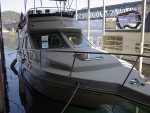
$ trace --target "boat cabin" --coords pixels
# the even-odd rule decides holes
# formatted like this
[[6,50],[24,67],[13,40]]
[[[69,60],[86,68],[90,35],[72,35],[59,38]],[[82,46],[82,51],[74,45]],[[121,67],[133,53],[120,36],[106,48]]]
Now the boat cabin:
[[[26,48],[45,49],[52,49],[75,48],[79,48],[92,46],[91,44],[81,32],[84,28],[79,22],[75,20],[74,16],[75,14],[73,10],[68,8],[67,11],[68,12],[58,12],[58,9],[56,8],[49,9],[47,8],[35,8],[37,9],[32,8],[27,12],[26,19],[27,23],[24,27],[22,31],[23,33],[24,31],[24,37],[26,41],[22,41],[25,43],[28,42],[28,44],[24,44],[28,47]],[[70,11],[68,11],[68,10],[72,10]]]
[[28,39],[28,40],[32,40],[31,41],[36,49],[54,49],[58,48],[56,49],[71,48],[79,48],[92,46],[86,38],[81,32],[71,32],[67,31],[69,32],[48,32],[36,34],[31,34]]

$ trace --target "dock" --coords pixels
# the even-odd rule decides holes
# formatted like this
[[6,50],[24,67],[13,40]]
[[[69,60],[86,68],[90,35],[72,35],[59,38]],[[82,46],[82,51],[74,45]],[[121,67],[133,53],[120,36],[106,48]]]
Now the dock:
[[5,98],[4,85],[5,87],[4,83],[4,79],[2,71],[2,67],[1,60],[0,58],[0,113],[6,113],[5,102]]
[[7,98],[5,98],[7,94],[5,94],[5,73],[6,75],[5,61],[4,49],[4,45],[2,31],[2,27],[1,12],[1,8],[0,11],[0,113],[6,113],[5,99]]

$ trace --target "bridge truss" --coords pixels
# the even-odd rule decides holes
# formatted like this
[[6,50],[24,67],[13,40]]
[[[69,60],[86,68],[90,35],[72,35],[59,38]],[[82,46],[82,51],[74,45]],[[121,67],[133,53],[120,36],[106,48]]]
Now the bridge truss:
[[[142,8],[142,1],[137,1],[139,2],[133,2],[121,4],[106,6],[106,9],[105,14],[106,18],[111,17],[116,17],[118,14],[123,13],[130,11],[136,11],[141,12]],[[103,7],[97,7],[95,8],[90,8],[90,19],[93,20],[102,19],[103,17]],[[88,10],[86,9],[80,9],[82,10],[78,10],[77,15],[78,13],[77,19],[78,17],[78,21],[82,21],[87,20],[88,16]],[[147,9],[150,9],[150,2],[147,2]]]

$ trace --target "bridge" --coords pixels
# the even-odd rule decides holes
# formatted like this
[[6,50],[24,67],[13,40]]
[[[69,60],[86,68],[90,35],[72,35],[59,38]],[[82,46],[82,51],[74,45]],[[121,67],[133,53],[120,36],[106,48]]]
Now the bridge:
[[[142,8],[142,1],[136,1],[138,2],[133,2],[120,4],[114,5],[106,6],[106,10],[105,12],[106,18],[110,17],[114,17],[121,13],[124,13],[128,11],[136,11],[141,12]],[[103,7],[98,7],[94,8],[90,8],[90,20],[102,19],[103,17]],[[82,21],[87,20],[88,16],[88,9],[80,9],[82,10],[78,10],[77,14],[79,15],[77,17],[78,21]],[[147,7],[149,10],[150,6],[150,2],[147,2]]]

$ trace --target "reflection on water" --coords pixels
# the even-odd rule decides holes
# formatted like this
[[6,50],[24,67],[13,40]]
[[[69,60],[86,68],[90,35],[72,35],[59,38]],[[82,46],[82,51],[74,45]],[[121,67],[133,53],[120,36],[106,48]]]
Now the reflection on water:
[[[4,47],[5,51],[6,67],[6,75],[8,84],[7,89],[8,93],[9,107],[9,113],[25,113],[24,108],[21,103],[20,101],[19,92],[19,81],[17,72],[15,75],[14,72],[10,69],[10,65],[12,61],[16,58],[16,54],[17,42],[17,38],[15,37],[9,37],[9,33],[5,33],[3,34],[4,40]],[[18,70],[19,68],[18,69],[18,64],[16,64],[16,68],[14,69]]]
[[[8,87],[8,94],[9,104],[10,108],[9,113],[61,113],[66,104],[67,103],[63,103],[53,100],[52,100],[40,94],[34,90],[28,85],[25,83],[24,76],[20,74],[18,75],[19,67],[18,62],[16,65],[14,69],[10,69],[10,65],[11,63],[16,57],[17,39],[18,38],[12,37],[10,38],[6,35],[4,35],[5,50],[6,62],[7,73]],[[150,108],[131,102],[128,101],[128,102],[120,104],[121,105],[100,105],[102,106],[98,109],[94,109],[82,108],[75,106],[69,105],[65,111],[65,113],[150,113]]]

